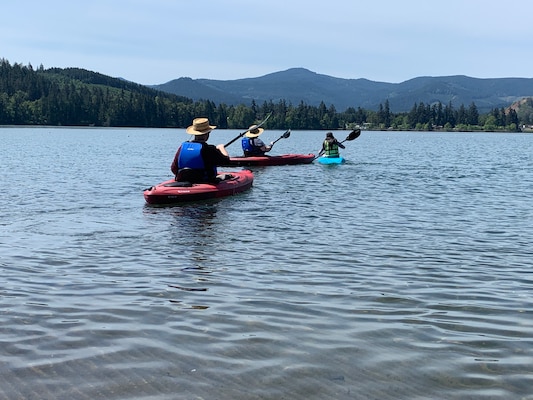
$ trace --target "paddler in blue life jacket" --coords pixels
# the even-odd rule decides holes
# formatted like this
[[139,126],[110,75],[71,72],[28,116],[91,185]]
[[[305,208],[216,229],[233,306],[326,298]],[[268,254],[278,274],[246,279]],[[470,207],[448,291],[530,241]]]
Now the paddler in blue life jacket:
[[339,147],[343,149],[346,147],[343,144],[337,141],[332,132],[327,132],[326,137],[322,145],[322,151],[324,157],[332,157],[330,158],[340,157],[339,151]]
[[171,171],[174,173],[176,181],[185,181],[193,183],[217,183],[217,166],[223,165],[229,163],[229,156],[223,144],[216,145],[211,145],[207,143],[210,132],[216,128],[216,126],[210,126],[208,118],[197,118],[193,120],[193,124],[186,129],[186,132],[192,136],[190,140],[182,143],[177,151],[171,166]]
[[249,127],[249,129],[244,135],[241,141],[242,146],[245,157],[258,156],[264,156],[266,152],[270,151],[273,143],[267,146],[258,136],[264,132],[264,128],[259,128],[255,125]]

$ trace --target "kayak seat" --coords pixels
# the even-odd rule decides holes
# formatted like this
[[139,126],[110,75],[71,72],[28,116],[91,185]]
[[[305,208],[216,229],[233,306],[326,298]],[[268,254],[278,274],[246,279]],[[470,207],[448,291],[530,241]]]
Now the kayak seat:
[[166,184],[165,186],[172,187],[189,187],[193,185],[193,183],[205,183],[216,184],[222,181],[234,179],[234,176],[228,173],[218,174],[215,179],[211,182],[206,182],[203,178],[204,171],[200,170],[197,170],[189,168],[183,168],[179,170],[174,182]]
[[205,181],[204,173],[205,174],[204,170],[199,169],[195,169],[186,167],[179,169],[177,174],[175,180],[179,182],[196,183],[200,183]]
[[190,182],[186,181],[173,181],[175,182],[168,183],[163,186],[168,187],[190,187],[194,185]]

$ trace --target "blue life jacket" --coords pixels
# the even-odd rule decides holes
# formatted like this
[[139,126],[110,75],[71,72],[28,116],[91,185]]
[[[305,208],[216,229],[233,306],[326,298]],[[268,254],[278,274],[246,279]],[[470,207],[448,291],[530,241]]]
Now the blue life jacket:
[[261,147],[254,146],[253,142],[253,138],[251,138],[243,137],[241,141],[243,151],[245,156],[261,156],[265,154],[262,150],[261,152]]
[[[203,181],[208,181],[209,179],[201,152],[204,144],[197,142],[184,142],[181,146],[180,153],[178,159],[178,176],[183,175],[183,180],[189,180],[198,182]],[[217,170],[215,166],[213,173],[215,177],[217,174]],[[186,170],[186,174],[181,174]]]

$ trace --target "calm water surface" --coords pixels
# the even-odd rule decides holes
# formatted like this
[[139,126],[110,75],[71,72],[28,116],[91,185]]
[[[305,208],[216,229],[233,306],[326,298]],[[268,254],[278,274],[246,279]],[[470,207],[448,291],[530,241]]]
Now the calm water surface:
[[[340,166],[307,165],[254,168],[254,188],[238,196],[202,203],[162,208],[146,207],[141,190],[170,177],[169,166],[178,144],[187,137],[184,130],[144,129],[0,128],[2,201],[0,207],[0,399],[533,399],[533,277],[531,255],[533,239],[533,134],[365,132],[342,152],[349,162]],[[273,154],[318,152],[325,132],[296,132],[276,144]],[[225,143],[239,131],[214,131],[212,143]],[[265,141],[276,140],[283,131],[265,131]],[[238,141],[228,148],[235,155],[239,154]],[[342,140],[349,133],[343,130],[335,135]]]

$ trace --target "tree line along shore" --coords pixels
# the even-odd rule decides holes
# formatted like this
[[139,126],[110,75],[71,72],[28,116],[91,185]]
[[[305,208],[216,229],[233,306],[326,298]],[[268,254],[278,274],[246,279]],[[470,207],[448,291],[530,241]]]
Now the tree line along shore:
[[87,126],[116,127],[167,127],[186,128],[196,116],[204,116],[222,129],[240,129],[250,126],[267,114],[273,114],[266,125],[270,129],[318,130],[329,129],[351,129],[358,127],[369,130],[511,131],[533,131],[533,98],[525,98],[518,104],[503,108],[493,108],[487,113],[480,113],[475,103],[466,105],[415,103],[409,112],[396,113],[391,111],[387,100],[380,104],[378,110],[367,110],[360,107],[350,107],[343,111],[337,111],[334,106],[321,103],[315,107],[302,102],[296,105],[282,101],[235,105],[217,104],[209,100],[197,101],[153,89],[131,82],[76,68],[61,69],[57,68],[45,69],[41,66],[35,70],[31,65],[11,64],[3,58],[0,62],[0,125]]

